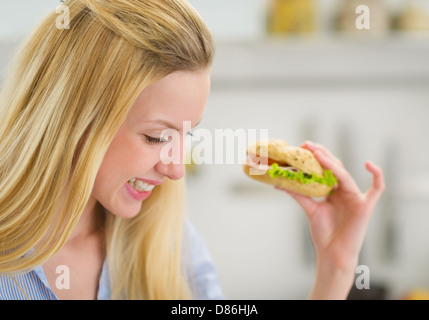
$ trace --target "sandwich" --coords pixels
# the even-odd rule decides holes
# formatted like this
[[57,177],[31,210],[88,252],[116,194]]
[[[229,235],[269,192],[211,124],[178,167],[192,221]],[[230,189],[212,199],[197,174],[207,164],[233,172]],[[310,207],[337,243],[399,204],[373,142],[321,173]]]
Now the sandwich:
[[288,145],[284,140],[264,140],[262,141],[256,141],[247,148],[247,158],[243,166],[244,171],[246,175],[253,179],[263,183],[271,184],[290,191],[307,196],[316,198],[325,197],[331,194],[335,185],[337,184],[337,180],[332,171],[324,169],[315,157],[312,152],[306,149]]

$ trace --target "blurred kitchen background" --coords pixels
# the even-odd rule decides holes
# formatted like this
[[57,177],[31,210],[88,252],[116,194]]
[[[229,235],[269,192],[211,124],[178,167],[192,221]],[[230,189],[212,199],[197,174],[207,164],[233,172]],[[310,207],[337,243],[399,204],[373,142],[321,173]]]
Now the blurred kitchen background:
[[[341,158],[362,190],[368,190],[372,178],[363,166],[368,159],[382,166],[386,175],[387,189],[374,213],[359,261],[370,269],[370,290],[351,290],[350,299],[397,299],[425,297],[429,289],[429,106],[429,0],[190,0],[209,25],[216,40],[217,54],[213,69],[212,90],[200,128],[215,129],[250,130],[268,129],[270,138],[280,138],[295,146],[308,139],[321,143]],[[187,175],[188,193],[188,214],[201,233],[214,259],[225,294],[229,299],[303,299],[307,297],[314,277],[313,254],[304,214],[295,202],[284,193],[249,179],[243,174],[239,162],[246,155],[237,153],[235,164],[208,164],[189,166]],[[0,77],[2,77],[16,46],[48,10],[54,9],[60,2],[52,0],[0,0]],[[370,8],[370,30],[358,30],[356,20],[363,13],[355,13],[360,4]]]

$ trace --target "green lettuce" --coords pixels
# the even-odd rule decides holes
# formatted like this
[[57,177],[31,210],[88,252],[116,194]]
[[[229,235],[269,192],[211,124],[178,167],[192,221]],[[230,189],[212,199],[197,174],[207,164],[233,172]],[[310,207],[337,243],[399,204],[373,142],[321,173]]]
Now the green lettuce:
[[289,179],[293,180],[297,180],[302,183],[305,184],[318,183],[326,185],[332,187],[337,184],[337,180],[335,176],[331,170],[324,170],[324,175],[321,177],[315,174],[308,174],[301,171],[297,172],[293,172],[288,170],[283,169],[276,163],[272,164],[272,168],[267,171],[271,178],[276,178],[280,176]]

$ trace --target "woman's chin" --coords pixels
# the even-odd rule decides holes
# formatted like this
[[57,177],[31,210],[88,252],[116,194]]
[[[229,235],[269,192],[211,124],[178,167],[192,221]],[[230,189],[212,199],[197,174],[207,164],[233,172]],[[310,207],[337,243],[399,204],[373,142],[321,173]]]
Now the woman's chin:
[[141,203],[140,206],[137,208],[132,208],[125,210],[121,210],[120,214],[116,215],[118,216],[125,219],[129,219],[133,218],[137,216],[141,210]]
[[113,206],[112,210],[109,210],[111,214],[112,214],[117,217],[125,219],[130,219],[136,217],[139,213],[141,209],[142,202],[131,205],[130,204],[118,206]]

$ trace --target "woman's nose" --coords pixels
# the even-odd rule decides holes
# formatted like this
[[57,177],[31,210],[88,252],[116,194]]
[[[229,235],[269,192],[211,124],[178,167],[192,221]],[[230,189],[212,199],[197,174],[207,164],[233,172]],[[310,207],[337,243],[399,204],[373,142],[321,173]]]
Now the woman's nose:
[[181,179],[184,175],[185,171],[185,167],[183,161],[180,161],[180,163],[170,162],[172,163],[164,163],[163,161],[159,161],[155,167],[158,172],[164,176],[172,180],[177,180]]
[[155,168],[161,174],[167,177],[172,180],[179,180],[184,176],[185,172],[184,157],[186,145],[186,140],[180,135],[175,132],[171,135],[172,139],[168,144],[164,146],[160,153],[160,158]]

